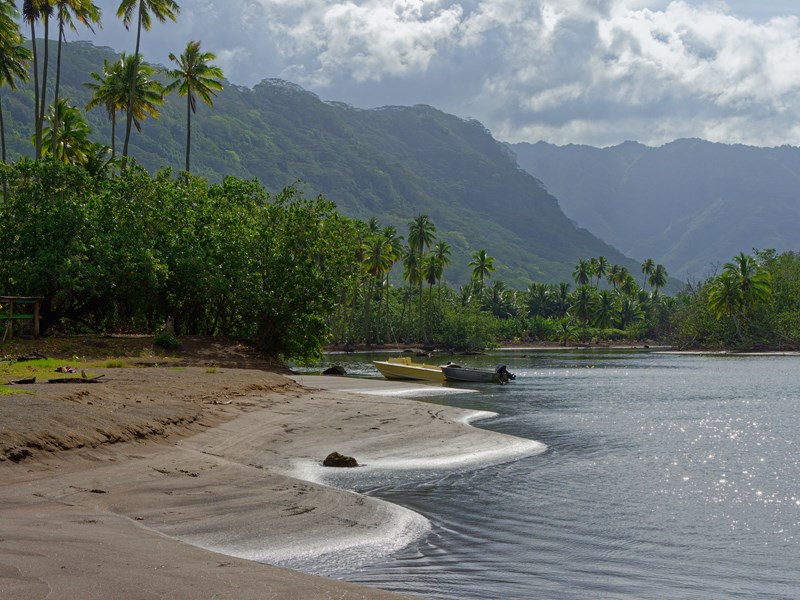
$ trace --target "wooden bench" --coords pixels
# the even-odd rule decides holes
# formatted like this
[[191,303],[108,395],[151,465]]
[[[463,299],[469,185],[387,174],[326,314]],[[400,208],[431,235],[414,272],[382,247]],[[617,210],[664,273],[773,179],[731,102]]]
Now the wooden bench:
[[0,321],[5,320],[6,323],[2,341],[5,342],[8,337],[13,334],[13,326],[15,321],[26,320],[32,320],[35,338],[39,336],[40,307],[43,297],[11,296],[0,296],[0,306],[2,306],[2,310],[0,310]]

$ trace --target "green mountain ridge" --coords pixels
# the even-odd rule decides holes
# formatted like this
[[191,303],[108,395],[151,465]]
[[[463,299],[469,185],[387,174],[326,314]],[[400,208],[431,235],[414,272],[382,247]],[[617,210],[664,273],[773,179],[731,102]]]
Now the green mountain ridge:
[[800,228],[800,148],[788,146],[769,148],[714,143],[698,139],[680,139],[656,148],[629,141],[606,149],[575,145],[557,146],[545,143],[509,145],[523,167],[540,178],[549,191],[558,197],[561,206],[567,215],[628,255],[651,258],[664,264],[672,275],[684,280],[698,280],[715,273],[723,263],[742,251],[772,248],[780,251],[799,250],[797,232]]
[[[216,182],[228,175],[261,181],[271,193],[300,181],[306,195],[322,194],[348,216],[363,219],[375,216],[382,225],[395,225],[400,234],[406,234],[408,222],[417,214],[428,214],[437,227],[437,237],[452,245],[452,264],[444,275],[452,283],[465,283],[470,277],[470,254],[482,248],[496,258],[497,277],[512,287],[523,288],[530,282],[569,281],[578,259],[601,255],[638,273],[638,264],[565,217],[556,198],[546,191],[540,181],[521,168],[507,146],[495,140],[480,122],[458,118],[426,105],[358,109],[342,103],[328,102],[294,84],[275,79],[263,81],[251,89],[228,84],[215,98],[213,109],[200,104],[193,121],[192,172]],[[131,156],[151,171],[166,166],[177,171],[183,167],[185,145],[185,99],[173,94],[164,105],[160,119],[144,121],[142,133],[131,134]],[[84,107],[91,94],[82,84],[90,80],[89,72],[101,72],[103,59],[113,60],[119,56],[110,48],[98,48],[84,41],[63,45],[62,95]],[[2,89],[10,158],[31,154],[33,91],[29,84],[14,92]],[[110,144],[110,122],[102,109],[87,113],[96,140]],[[121,152],[123,127],[117,127],[117,152]]]

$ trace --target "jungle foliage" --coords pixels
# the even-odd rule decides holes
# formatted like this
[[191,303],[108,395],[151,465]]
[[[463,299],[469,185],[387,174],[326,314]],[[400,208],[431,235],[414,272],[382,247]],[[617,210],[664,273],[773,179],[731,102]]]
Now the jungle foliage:
[[0,165],[0,182],[6,189],[6,200],[0,204],[0,286],[7,295],[42,295],[43,330],[157,332],[171,315],[179,332],[249,338],[264,352],[308,359],[318,355],[326,338],[326,321],[349,278],[350,257],[354,255],[355,224],[337,213],[333,204],[321,198],[306,199],[292,186],[271,196],[256,182],[227,178],[217,185],[192,176],[173,177],[168,169],[153,176],[135,165],[113,178],[93,176],[83,167],[50,160],[34,161],[24,159],[13,165]]

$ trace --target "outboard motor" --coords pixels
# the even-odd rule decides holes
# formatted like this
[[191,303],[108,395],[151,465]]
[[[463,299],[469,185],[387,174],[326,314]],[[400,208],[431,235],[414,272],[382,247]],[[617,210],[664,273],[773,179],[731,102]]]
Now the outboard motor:
[[497,370],[498,374],[499,375],[507,380],[515,380],[516,376],[508,371],[505,365],[500,365]]

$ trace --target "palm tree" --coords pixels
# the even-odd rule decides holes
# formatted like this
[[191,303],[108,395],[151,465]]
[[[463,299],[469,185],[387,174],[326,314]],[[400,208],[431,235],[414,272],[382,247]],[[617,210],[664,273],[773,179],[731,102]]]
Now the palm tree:
[[585,259],[579,259],[579,261],[573,274],[573,278],[579,286],[589,285],[588,284],[590,280],[591,268],[590,262]]
[[570,307],[570,284],[567,282],[560,282],[556,294],[556,298],[554,303],[554,307],[557,316],[564,317],[567,313]]
[[581,285],[573,294],[572,296],[570,309],[578,320],[581,322],[584,333],[589,320],[590,320],[594,301],[594,290],[587,285]]
[[423,265],[423,274],[425,282],[429,284],[428,322],[428,335],[430,339],[432,332],[433,298],[433,287],[441,277],[443,270],[439,262],[434,254],[430,254],[424,258]]
[[767,302],[771,299],[771,277],[769,272],[762,270],[760,266],[752,256],[746,255],[742,252],[734,258],[733,262],[725,263],[724,270],[734,276],[741,292],[742,307],[746,313],[758,306]]
[[178,57],[171,52],[169,58],[178,65],[178,69],[166,70],[167,75],[175,80],[165,88],[165,92],[169,93],[176,88],[180,96],[187,96],[187,133],[185,170],[190,173],[191,125],[191,115],[196,112],[198,97],[209,106],[213,106],[211,96],[223,89],[222,82],[218,80],[224,76],[222,70],[218,67],[208,63],[217,57],[209,52],[200,52],[200,41],[190,41],[187,45],[186,50]]
[[[95,95],[87,106],[87,110],[96,106],[104,106],[112,120],[112,148],[115,144],[113,138],[115,134],[116,112],[124,108],[131,107],[132,122],[138,132],[141,132],[141,122],[148,117],[159,118],[159,106],[163,104],[163,90],[159,81],[153,78],[155,71],[146,61],[137,61],[134,56],[123,55],[105,74],[105,78],[94,73],[91,76],[98,84],[84,84],[95,91]],[[128,96],[132,91],[133,97]]]
[[514,315],[514,302],[505,285],[502,281],[495,281],[492,285],[486,292],[483,299],[483,306],[495,316],[502,319],[508,318]]
[[473,268],[472,275],[473,281],[478,282],[478,293],[483,292],[485,278],[491,277],[491,273],[495,272],[494,261],[494,257],[489,256],[484,248],[473,254],[471,262],[467,265]]
[[[44,126],[44,99],[47,86],[47,65],[48,47],[47,42],[49,22],[49,17],[52,10],[48,0],[25,0],[22,4],[22,18],[31,28],[31,49],[33,56],[33,123],[34,127],[33,142],[35,150],[34,157],[37,161],[42,155],[42,130]],[[44,72],[41,85],[39,83],[39,54],[36,43],[36,22],[40,20],[44,21],[45,30],[44,59]]]
[[424,249],[432,244],[435,239],[435,234],[436,228],[428,216],[429,215],[419,214],[409,224],[408,245],[417,254],[416,261],[417,267],[420,271],[417,281],[419,290],[420,339],[423,335],[423,300],[422,296],[423,278],[422,274]]
[[594,273],[597,277],[597,281],[595,287],[598,287],[601,279],[606,276],[609,266],[609,262],[605,256],[599,256],[596,260]]
[[638,302],[633,298],[627,297],[623,297],[620,302],[619,310],[617,316],[617,323],[620,329],[624,329],[629,325],[638,323],[644,318],[644,314]]
[[642,287],[647,283],[649,277],[652,276],[655,269],[655,263],[652,258],[648,258],[642,263],[641,267],[641,271],[644,275]]
[[450,265],[451,261],[450,262],[451,249],[450,245],[444,241],[439,241],[434,248],[434,256],[437,262],[439,291],[438,294],[441,300],[441,288],[443,280],[443,273],[445,268]]
[[[27,64],[31,57],[31,53],[23,44],[23,38],[16,23],[17,13],[12,3],[4,1],[0,6],[0,89],[4,84],[16,91],[16,81],[28,81]],[[0,145],[2,149],[2,162],[6,163],[6,147],[4,121],[2,106],[2,97],[0,97]]]
[[129,89],[129,85],[125,78],[125,66],[126,58],[124,52],[122,58],[110,64],[105,59],[102,74],[93,72],[89,75],[97,83],[86,83],[82,84],[94,92],[92,98],[86,106],[86,111],[102,106],[106,111],[111,123],[111,146],[112,158],[116,157],[116,118],[117,112],[124,109],[127,105],[127,100]]
[[771,277],[768,271],[763,270],[753,257],[740,253],[732,261],[725,264],[723,273],[712,281],[708,291],[709,308],[718,320],[724,313],[731,317],[734,323],[739,339],[744,339],[740,323],[740,318],[745,316],[759,305],[767,303],[771,297]]
[[709,308],[718,321],[724,315],[728,316],[733,320],[739,340],[743,339],[743,336],[738,318],[738,314],[743,304],[741,290],[733,273],[726,271],[714,279],[710,285],[708,291],[708,300]]
[[610,328],[616,315],[616,303],[615,298],[612,292],[608,290],[600,290],[594,298],[593,306],[594,320],[595,325],[601,329],[606,329]]
[[[61,98],[52,108],[45,120],[51,124],[43,131],[42,150],[43,155],[51,155],[60,161],[69,164],[85,164],[88,160],[88,154],[91,150],[92,143],[89,139],[90,129],[81,111],[68,103],[68,98]],[[59,131],[55,130],[58,122]]]
[[650,284],[654,294],[657,294],[659,289],[667,284],[668,274],[663,265],[657,264],[653,269],[648,279],[649,284]]
[[[152,16],[163,23],[168,19],[175,21],[180,10],[179,5],[173,0],[121,0],[117,13],[117,17],[122,19],[126,29],[129,29],[134,17],[134,10],[136,14],[136,45],[133,59],[134,63],[133,72],[137,72],[140,59],[140,44],[142,27],[148,32],[152,26]],[[135,79],[130,82],[126,119],[126,130],[123,151],[123,169],[127,163],[129,141],[134,115],[134,91]]]
[[[62,45],[65,34],[65,24],[74,31],[76,30],[75,21],[80,22],[94,33],[93,24],[99,24],[101,13],[100,9],[90,0],[50,0],[55,6],[58,22],[58,33],[56,75],[54,93],[54,105],[59,104]],[[55,122],[54,131],[57,135],[59,129],[59,123]],[[55,117],[59,118],[58,110]],[[59,145],[55,139],[55,145]]]
[[375,283],[379,278],[382,280],[383,275],[390,270],[393,263],[393,253],[390,241],[383,236],[377,235],[369,239],[365,245],[364,259],[363,264],[364,271],[370,276],[369,286],[365,301],[364,317],[365,339],[366,344],[369,345],[371,341],[370,336],[370,305],[374,292]]
[[[409,288],[414,288],[419,284],[421,287],[422,275],[422,266],[419,261],[417,253],[409,241],[409,245],[403,249],[402,259],[403,263],[403,279],[409,283]],[[408,315],[409,321],[409,332],[411,328],[412,319],[410,305],[411,303],[410,296],[407,296],[409,305]],[[420,319],[423,318],[420,311]]]

